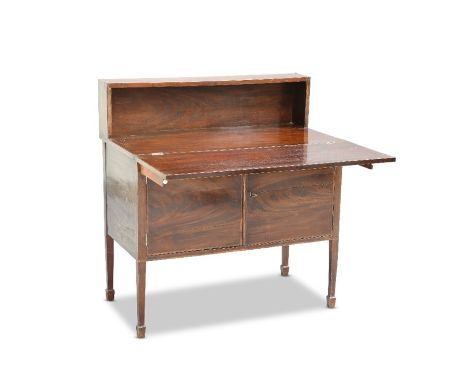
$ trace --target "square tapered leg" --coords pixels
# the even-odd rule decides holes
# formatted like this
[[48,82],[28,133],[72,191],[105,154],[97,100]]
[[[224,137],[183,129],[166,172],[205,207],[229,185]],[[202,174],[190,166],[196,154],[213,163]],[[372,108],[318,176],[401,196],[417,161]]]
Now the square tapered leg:
[[282,246],[282,263],[280,267],[281,272],[281,276],[285,277],[288,276],[289,272],[289,246]]
[[329,241],[329,271],[328,284],[327,307],[330,308],[335,308],[336,299],[335,295],[336,279],[337,270],[338,252],[338,239]]
[[106,291],[106,301],[114,301],[115,291],[113,288],[114,261],[114,240],[108,235],[106,235],[105,240],[106,265],[106,277],[107,283],[106,281],[107,286]]
[[137,292],[137,321],[136,332],[138,338],[144,338],[146,329],[145,322],[145,295],[146,273],[146,261],[137,261],[136,264],[137,272],[136,276]]

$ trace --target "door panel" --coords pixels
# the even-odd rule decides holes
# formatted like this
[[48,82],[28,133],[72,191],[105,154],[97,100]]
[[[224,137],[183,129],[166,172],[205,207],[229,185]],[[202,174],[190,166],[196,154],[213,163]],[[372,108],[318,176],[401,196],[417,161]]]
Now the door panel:
[[302,238],[330,234],[332,230],[333,190],[333,168],[253,174],[247,176],[246,193],[246,203],[245,241],[247,245],[261,243]]
[[241,245],[242,185],[241,176],[217,177],[170,181],[166,186],[161,187],[152,182],[148,182],[148,254],[162,253],[236,246]]

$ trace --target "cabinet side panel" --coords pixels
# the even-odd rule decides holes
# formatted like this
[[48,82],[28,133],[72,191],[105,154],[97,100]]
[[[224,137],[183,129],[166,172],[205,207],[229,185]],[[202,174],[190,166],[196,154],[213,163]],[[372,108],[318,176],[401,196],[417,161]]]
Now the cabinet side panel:
[[138,179],[137,164],[134,159],[127,156],[108,143],[106,150],[106,179],[107,201],[107,226],[109,235],[131,254],[132,256],[137,257],[137,225],[138,219],[137,214],[138,192]]

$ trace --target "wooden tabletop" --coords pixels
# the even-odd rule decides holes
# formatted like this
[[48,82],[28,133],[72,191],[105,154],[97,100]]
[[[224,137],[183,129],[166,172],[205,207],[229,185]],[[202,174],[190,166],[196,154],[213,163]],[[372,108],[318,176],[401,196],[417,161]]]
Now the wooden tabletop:
[[114,139],[110,140],[136,157],[146,175],[160,184],[164,184],[171,179],[177,179],[264,172],[269,171],[303,169],[329,166],[364,165],[375,163],[396,161],[394,157],[374,151],[347,141],[309,129],[305,129],[299,126],[288,125],[276,127],[241,127],[168,130],[149,136]]

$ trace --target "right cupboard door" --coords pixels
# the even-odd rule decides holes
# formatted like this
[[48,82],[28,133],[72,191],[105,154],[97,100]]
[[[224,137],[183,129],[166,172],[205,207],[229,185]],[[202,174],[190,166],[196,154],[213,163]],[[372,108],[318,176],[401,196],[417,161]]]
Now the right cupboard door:
[[304,239],[332,234],[333,212],[334,168],[316,169],[253,174],[247,175],[245,193],[245,216],[244,239],[246,245]]

